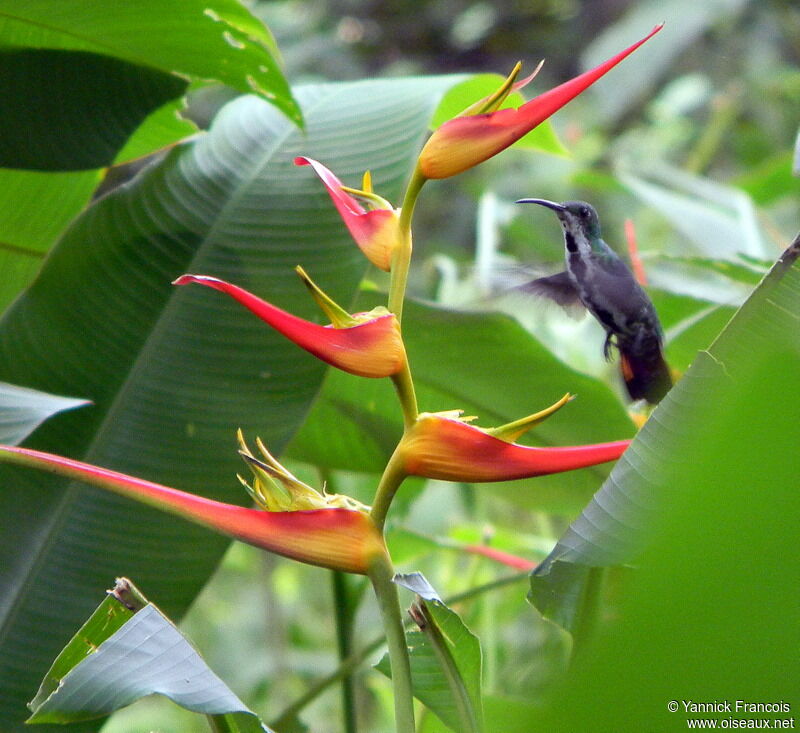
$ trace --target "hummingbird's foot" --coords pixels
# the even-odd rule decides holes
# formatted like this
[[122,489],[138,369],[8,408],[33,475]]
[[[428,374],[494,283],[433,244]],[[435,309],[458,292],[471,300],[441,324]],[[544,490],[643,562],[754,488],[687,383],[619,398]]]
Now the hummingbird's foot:
[[612,341],[614,334],[608,332],[604,344],[603,351],[605,359],[608,361],[611,359],[611,350],[612,342],[616,347],[617,343]]

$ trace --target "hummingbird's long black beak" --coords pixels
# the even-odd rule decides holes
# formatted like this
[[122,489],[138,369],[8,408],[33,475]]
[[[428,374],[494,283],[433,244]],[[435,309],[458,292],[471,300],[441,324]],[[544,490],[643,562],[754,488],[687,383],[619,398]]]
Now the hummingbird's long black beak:
[[551,201],[543,199],[533,198],[524,198],[516,201],[515,203],[532,203],[541,205],[551,209],[557,212],[561,212],[565,211],[565,207],[558,203]]

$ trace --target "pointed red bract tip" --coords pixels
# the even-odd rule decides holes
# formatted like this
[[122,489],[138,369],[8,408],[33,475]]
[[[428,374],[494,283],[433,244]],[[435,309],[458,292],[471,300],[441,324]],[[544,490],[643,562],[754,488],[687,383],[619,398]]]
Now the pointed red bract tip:
[[337,508],[306,511],[271,512],[227,504],[107,469],[60,456],[24,448],[0,445],[0,461],[42,470],[85,483],[167,512],[252,545],[309,564],[351,573],[366,574],[376,558],[385,555],[386,551],[381,535],[368,515],[359,511]]
[[474,426],[457,419],[434,414],[423,414],[402,439],[399,449],[406,474],[441,480],[469,482],[493,482],[533,477],[583,468],[618,459],[629,445],[630,440],[578,446],[544,448],[524,446],[499,439]]
[[538,96],[516,109],[502,109],[492,113],[456,117],[443,124],[433,133],[424,146],[419,158],[419,169],[425,177],[434,179],[443,178],[455,175],[476,165],[504,150],[529,132],[590,86],[661,30],[663,23],[655,26],[646,36],[596,67]]
[[400,371],[405,363],[405,352],[397,320],[393,314],[388,313],[346,328],[335,328],[310,322],[293,315],[261,299],[240,287],[211,276],[185,274],[175,280],[174,285],[201,284],[227,294],[293,342],[319,359],[346,372],[365,377],[378,378],[390,376]]

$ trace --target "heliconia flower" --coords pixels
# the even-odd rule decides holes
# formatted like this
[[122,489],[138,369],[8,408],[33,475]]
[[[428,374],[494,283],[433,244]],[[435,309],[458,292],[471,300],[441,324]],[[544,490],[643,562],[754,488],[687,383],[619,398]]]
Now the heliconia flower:
[[[468,423],[471,418],[461,419],[459,410],[440,413],[421,413],[413,426],[403,437],[397,449],[405,474],[441,480],[469,482],[492,482],[532,477],[587,467],[619,458],[629,444],[629,440],[598,444],[567,447],[534,447],[519,445]],[[501,436],[508,426],[494,430]]]
[[253,455],[245,442],[240,429],[237,436],[240,448],[239,452],[253,473],[253,484],[248,484],[240,475],[238,478],[255,502],[264,510],[282,512],[320,509],[341,508],[356,510],[365,514],[369,512],[369,508],[356,500],[345,495],[322,493],[298,479],[272,456],[259,438],[255,440],[261,455],[261,460]]
[[[598,66],[544,93],[515,109],[505,109],[476,113],[476,104],[469,108],[467,112],[444,123],[433,133],[424,146],[419,158],[419,171],[427,178],[435,179],[453,176],[488,159],[511,145],[544,121],[591,85],[658,32],[664,25],[659,23],[647,36]],[[500,90],[510,89],[512,80],[510,76]]]
[[[403,368],[406,358],[405,351],[396,317],[384,308],[379,307],[370,312],[351,315],[336,306],[327,296],[325,311],[335,319],[333,326],[323,326],[297,317],[265,301],[237,286],[211,276],[185,274],[172,283],[178,285],[197,283],[220,291],[230,296],[296,344],[321,360],[344,371],[360,376],[377,378],[390,376],[397,373]],[[320,302],[319,291],[301,270],[301,274]]]
[[366,574],[375,560],[387,556],[383,539],[368,514],[361,511],[344,508],[325,508],[307,511],[272,512],[237,506],[213,500],[89,464],[47,453],[13,446],[0,446],[0,461],[40,469],[101,488],[178,516],[244,542],[304,563],[357,574]]
[[[310,165],[322,181],[341,217],[355,242],[370,261],[379,268],[385,271],[390,271],[392,255],[400,239],[399,223],[399,210],[394,208],[390,203],[373,192],[369,172],[365,172],[361,190],[346,187],[326,166],[311,158],[299,156],[294,159],[294,163],[299,166]],[[358,199],[366,201],[368,208],[363,207]]]

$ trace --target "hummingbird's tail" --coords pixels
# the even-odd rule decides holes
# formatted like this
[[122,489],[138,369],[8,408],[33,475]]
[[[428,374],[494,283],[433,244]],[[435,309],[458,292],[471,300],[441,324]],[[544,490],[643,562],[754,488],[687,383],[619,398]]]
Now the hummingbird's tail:
[[643,353],[640,349],[636,351],[620,346],[621,366],[622,375],[629,395],[633,400],[644,399],[653,404],[658,403],[673,385],[669,367],[664,358],[660,347]]

